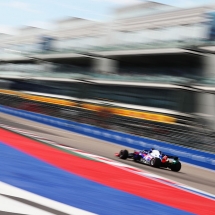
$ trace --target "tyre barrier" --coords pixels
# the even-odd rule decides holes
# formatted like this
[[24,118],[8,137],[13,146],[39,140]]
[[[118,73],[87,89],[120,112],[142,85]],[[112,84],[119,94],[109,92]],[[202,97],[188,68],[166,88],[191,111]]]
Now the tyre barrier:
[[181,161],[194,165],[213,170],[215,170],[215,154],[213,154],[206,152],[190,148],[188,148],[168,143],[137,136],[116,131],[104,129],[105,128],[99,128],[95,126],[83,124],[63,119],[55,117],[45,115],[37,113],[33,113],[28,111],[20,110],[13,108],[5,107],[0,104],[0,112],[8,114],[30,120],[52,126],[58,128],[88,136],[120,145],[138,150],[150,148],[155,148],[160,150],[166,153],[179,156]]

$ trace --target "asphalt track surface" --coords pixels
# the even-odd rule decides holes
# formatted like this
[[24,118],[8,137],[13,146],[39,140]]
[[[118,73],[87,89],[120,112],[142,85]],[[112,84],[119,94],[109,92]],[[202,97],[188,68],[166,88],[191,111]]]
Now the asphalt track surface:
[[[182,161],[182,167],[181,171],[177,173],[169,170],[152,168],[152,167],[136,163],[130,160],[120,160],[114,156],[114,154],[125,147],[119,145],[110,143],[96,139],[74,133],[42,124],[5,114],[0,113],[0,123],[13,127],[26,130],[42,137],[56,142],[62,144],[86,151],[87,152],[102,156],[125,163],[133,166],[167,178],[187,185],[215,195],[215,171],[208,170],[184,163]],[[126,148],[133,151],[134,149]]]

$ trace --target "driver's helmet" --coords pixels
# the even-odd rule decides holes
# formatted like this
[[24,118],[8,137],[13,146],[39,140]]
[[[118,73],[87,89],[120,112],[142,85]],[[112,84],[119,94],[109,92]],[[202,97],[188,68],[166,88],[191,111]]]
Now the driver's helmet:
[[155,148],[151,148],[149,151],[149,153],[153,153],[152,152],[154,149]]
[[142,153],[144,154],[148,154],[148,151],[147,150],[143,150]]

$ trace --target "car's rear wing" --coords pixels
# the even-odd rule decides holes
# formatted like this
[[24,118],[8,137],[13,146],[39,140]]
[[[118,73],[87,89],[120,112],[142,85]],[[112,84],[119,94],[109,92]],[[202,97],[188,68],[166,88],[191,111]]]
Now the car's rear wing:
[[168,158],[176,160],[179,160],[179,157],[171,155],[165,154],[162,155],[166,155]]

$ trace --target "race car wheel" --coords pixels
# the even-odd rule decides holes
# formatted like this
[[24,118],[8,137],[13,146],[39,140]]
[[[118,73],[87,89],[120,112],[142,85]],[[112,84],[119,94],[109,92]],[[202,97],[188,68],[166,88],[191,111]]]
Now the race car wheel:
[[129,155],[128,150],[121,150],[119,156],[120,159],[127,159],[128,157],[128,153]]
[[142,157],[140,159],[140,163],[144,163],[144,161]]
[[158,158],[152,158],[150,162],[150,164],[151,166],[159,168],[161,165],[161,160]]
[[171,166],[171,170],[175,172],[179,172],[181,168],[181,164],[182,163],[178,162],[176,163]]

